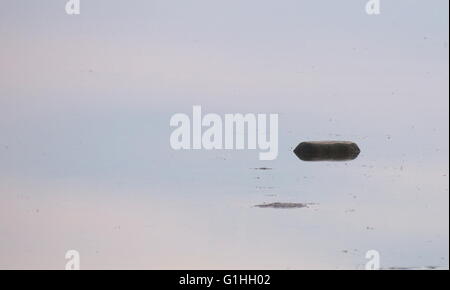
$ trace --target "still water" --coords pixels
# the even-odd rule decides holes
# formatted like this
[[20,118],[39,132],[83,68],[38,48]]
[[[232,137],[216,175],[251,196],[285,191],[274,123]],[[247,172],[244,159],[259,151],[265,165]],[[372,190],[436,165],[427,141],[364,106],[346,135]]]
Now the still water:
[[[443,132],[410,126],[385,132],[370,131],[370,124],[355,125],[349,134],[338,125],[341,120],[313,119],[317,129],[295,125],[312,123],[294,114],[285,113],[280,116],[280,155],[276,161],[258,161],[258,151],[173,151],[169,145],[169,115],[160,114],[119,117],[112,115],[100,122],[69,115],[52,124],[25,123],[10,135],[11,142],[0,150],[4,166],[9,166],[9,176],[4,171],[0,188],[1,198],[0,206],[2,241],[0,248],[0,267],[5,268],[64,268],[66,250],[74,249],[80,252],[82,268],[211,269],[310,269],[364,269],[366,251],[376,250],[381,254],[381,267],[448,267],[448,169]],[[303,162],[291,150],[307,137],[314,140],[327,138],[356,141],[362,150],[357,160],[345,162]],[[300,203],[308,206],[296,208],[278,208],[256,207],[268,203]]]
[[[366,15],[364,0],[338,1],[206,1],[113,0],[83,1],[81,15],[69,17],[59,1],[31,1],[1,0],[0,19],[0,269],[65,269],[67,250],[79,251],[83,269],[364,269],[368,250],[379,252],[382,268],[449,268],[449,134],[448,1],[384,1],[380,16]],[[279,114],[279,157],[272,161],[260,161],[258,150],[174,151],[170,145],[170,118],[177,113],[190,114],[197,104],[207,113]],[[321,140],[356,141],[361,151],[357,159],[340,162],[303,162],[292,153],[300,142]]]

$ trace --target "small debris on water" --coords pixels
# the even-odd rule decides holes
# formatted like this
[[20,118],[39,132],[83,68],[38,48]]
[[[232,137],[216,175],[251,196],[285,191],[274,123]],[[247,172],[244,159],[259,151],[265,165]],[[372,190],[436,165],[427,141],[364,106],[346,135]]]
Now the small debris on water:
[[306,208],[308,208],[310,207],[308,206],[313,204],[303,203],[286,203],[277,202],[273,203],[265,203],[260,205],[256,205],[255,207],[264,208],[285,209]]
[[421,267],[395,267],[383,268],[381,269],[394,270],[414,270],[447,270],[448,268],[449,267],[431,266],[425,266]]
[[271,190],[275,189],[275,187],[269,186],[256,186],[256,189],[261,190]]

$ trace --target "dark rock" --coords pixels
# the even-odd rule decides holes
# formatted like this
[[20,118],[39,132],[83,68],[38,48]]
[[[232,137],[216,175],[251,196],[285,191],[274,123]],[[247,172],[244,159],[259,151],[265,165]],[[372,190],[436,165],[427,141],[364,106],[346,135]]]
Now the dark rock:
[[344,161],[353,160],[357,158],[360,153],[360,150],[357,144],[353,142],[341,141],[317,141],[313,142],[302,142],[295,148],[294,152],[298,158],[304,161]]

